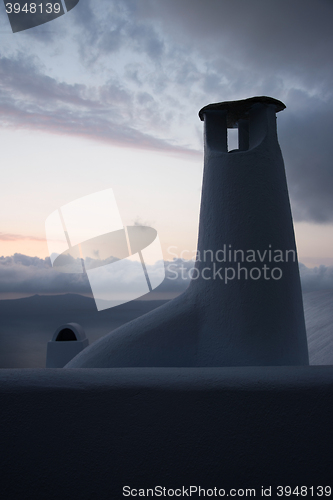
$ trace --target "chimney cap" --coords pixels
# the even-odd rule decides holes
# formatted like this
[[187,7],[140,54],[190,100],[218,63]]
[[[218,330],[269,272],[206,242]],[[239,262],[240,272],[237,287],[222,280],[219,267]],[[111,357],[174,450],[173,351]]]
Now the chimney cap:
[[249,111],[252,106],[259,103],[270,105],[275,105],[276,111],[277,112],[284,110],[286,108],[285,104],[278,100],[270,97],[264,96],[256,96],[250,98],[234,101],[228,101],[210,104],[202,108],[199,112],[199,116],[202,121],[204,121],[204,113],[209,110],[223,110],[227,111],[227,128],[234,128],[237,123],[239,119],[247,119]]

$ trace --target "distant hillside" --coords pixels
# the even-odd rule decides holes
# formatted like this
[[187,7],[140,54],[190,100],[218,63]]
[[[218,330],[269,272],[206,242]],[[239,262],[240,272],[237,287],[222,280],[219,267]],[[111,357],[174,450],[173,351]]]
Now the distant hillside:
[[[0,368],[22,368],[45,367],[47,341],[51,340],[54,332],[60,325],[69,322],[76,322],[82,325],[86,332],[90,344],[114,329],[158,307],[168,301],[144,301],[136,300],[113,308],[98,312],[93,299],[79,295],[71,294],[47,296],[36,295],[31,297],[13,300],[0,300]],[[333,290],[306,292],[303,296],[310,357],[310,364],[333,364]]]
[[327,290],[325,291],[319,291],[304,293],[303,298],[306,324],[310,359],[310,363],[316,365],[333,365],[333,290]]
[[15,314],[29,315],[52,314],[60,311],[87,310],[93,312],[97,310],[93,299],[85,296],[74,294],[66,294],[62,295],[36,295],[25,298],[9,300],[0,300],[0,314],[10,315]]
[[64,323],[76,322],[82,325],[88,337],[90,344],[109,332],[165,303],[167,301],[155,301],[137,300],[109,309],[98,312],[95,303],[94,299],[74,294],[64,294],[66,295],[43,296],[36,295],[26,298],[0,301],[0,368],[22,368],[45,367],[47,342],[51,339],[55,330]]

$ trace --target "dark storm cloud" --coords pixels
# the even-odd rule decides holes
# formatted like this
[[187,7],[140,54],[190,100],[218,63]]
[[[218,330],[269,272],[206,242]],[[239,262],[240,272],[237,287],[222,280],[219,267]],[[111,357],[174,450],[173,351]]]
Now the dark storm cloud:
[[333,121],[333,103],[331,99],[326,103],[315,97],[310,98],[302,91],[292,91],[285,102],[289,102],[289,108],[281,114],[279,131],[280,143],[284,156],[289,187],[293,208],[293,213],[295,220],[309,220],[320,223],[332,222],[333,218],[333,143],[332,139]]
[[[91,294],[91,289],[86,275],[82,274],[62,273],[53,268],[49,258],[41,259],[37,257],[31,257],[21,254],[16,254],[10,257],[0,257],[0,294],[27,294],[25,293],[38,294],[71,293]],[[190,280],[188,274],[189,269],[193,267],[193,261],[183,261],[179,259],[176,263],[166,262],[166,278],[163,283],[159,286],[158,291],[162,293],[173,294],[178,294],[185,290],[189,284]],[[136,272],[134,268],[133,273],[133,285],[135,285]],[[121,274],[118,274],[119,282],[118,286],[121,286]],[[124,278],[124,284],[128,283],[128,274]]]
[[158,60],[164,52],[164,41],[155,29],[153,23],[147,22],[145,18],[140,19],[137,15],[137,2],[130,0],[125,0],[121,2],[113,1],[106,1],[98,3],[89,0],[85,0],[78,7],[73,14],[74,27],[79,29],[79,33],[75,36],[80,48],[80,53],[84,61],[92,64],[98,60],[100,56],[116,53],[125,47],[139,53],[144,53],[152,60]]
[[140,52],[142,51],[148,55],[151,59],[156,60],[162,56],[164,52],[164,43],[162,39],[158,36],[155,30],[152,26],[148,26],[142,23],[141,24],[131,24],[126,31],[126,36],[129,36],[130,39],[135,48]]
[[50,258],[40,259],[36,257],[30,257],[20,254],[16,254],[11,257],[0,257],[0,293],[4,294],[9,293],[22,293],[41,294],[64,293],[67,291],[74,293],[82,293],[86,294],[91,292],[88,281],[86,276],[82,274],[70,274],[60,273],[51,268]]
[[323,75],[330,64],[330,55],[333,49],[331,23],[333,7],[331,0],[302,0],[271,2],[264,0],[254,0],[247,2],[240,0],[225,1],[217,0],[181,0],[171,0],[167,2],[152,0],[137,3],[141,15],[159,22],[167,30],[172,31],[172,36],[181,43],[192,43],[192,48],[210,58],[236,60],[237,64],[244,64],[251,70],[258,68],[267,69],[280,69],[283,73],[288,69],[297,76],[307,69],[314,73],[318,71]]
[[[103,11],[104,23],[102,28],[98,10],[91,16],[93,3],[86,0],[84,8],[76,12],[78,26],[86,30],[93,42],[88,49],[97,61],[101,54],[119,51],[125,47],[147,56],[154,70],[149,71],[141,64],[129,62],[124,73],[125,81],[146,88],[136,99],[136,103],[142,102],[148,85],[151,90],[147,92],[155,100],[158,95],[165,99],[174,119],[182,113],[192,113],[210,102],[243,98],[253,95],[270,95],[286,102],[287,109],[278,121],[278,131],[285,160],[294,217],[296,221],[333,222],[333,144],[330,138],[333,122],[333,63],[333,32],[331,26],[333,15],[333,3],[329,0],[280,0],[274,3],[263,0],[242,1],[198,0],[152,0],[138,1],[126,0],[122,2],[109,2]],[[160,110],[154,108],[153,118],[158,122]],[[148,98],[145,109],[150,115]]]
[[[181,259],[175,259],[172,261],[165,262],[166,270],[166,279],[160,287],[160,290],[165,292],[178,293],[185,290],[191,281],[192,270],[194,266],[194,261],[189,261]],[[303,292],[309,292],[328,289],[333,290],[333,266],[320,265],[319,267],[311,268],[307,268],[304,264],[299,263],[300,274],[302,289]]]
[[197,153],[186,148],[177,147],[144,131],[138,130],[140,122],[140,116],[144,117],[146,104],[149,108],[153,99],[147,94],[144,99],[141,92],[138,97],[141,115],[133,120],[134,113],[133,105],[136,101],[131,93],[119,82],[111,80],[98,87],[88,87],[82,84],[76,84],[72,85],[59,81],[44,74],[33,59],[21,55],[11,59],[0,55],[0,100],[1,122],[7,125],[36,129],[57,133],[78,135],[108,142],[112,144],[133,147],[187,153]]
[[79,6],[72,12],[72,16],[74,27],[78,27],[79,31],[75,36],[76,41],[79,45],[79,49],[82,60],[92,63],[98,59],[99,54],[117,52],[120,48],[123,42],[123,38],[121,32],[121,28],[122,24],[121,19],[115,18],[110,19],[109,9],[113,7],[113,2],[103,4],[104,13],[99,16],[98,6],[94,3],[88,0],[81,2]]
[[[91,290],[86,274],[79,274],[61,273],[52,268],[49,257],[42,259],[19,254],[9,257],[0,257],[0,294],[24,294],[28,293],[35,294],[74,293],[91,294]],[[173,296],[183,292],[191,282],[191,270],[194,266],[194,262],[181,259],[176,259],[172,261],[165,261],[166,278],[156,291]],[[333,267],[322,266],[311,269],[300,263],[300,272],[303,292],[329,289],[333,289]],[[123,283],[128,285],[128,275],[125,275]],[[133,285],[137,274],[133,271]],[[121,286],[121,275],[119,275],[119,286]]]
[[[226,1],[214,0],[171,0],[167,2],[149,0],[138,3],[139,15],[160,24],[166,37],[172,35],[174,42],[188,49],[188,56],[193,60],[192,78],[205,95],[206,102],[244,98],[253,95],[270,95],[285,101],[287,108],[283,117],[279,117],[279,135],[285,159],[294,217],[297,221],[333,222],[333,143],[330,138],[333,122],[333,66],[332,62],[333,46],[333,32],[331,26],[333,15],[333,2],[322,0],[302,0],[271,2],[260,0],[245,2],[241,0]],[[189,60],[177,74],[188,87],[187,69],[192,66]],[[207,71],[199,70],[195,63],[200,55]],[[175,67],[181,62],[175,58]]]
[[[159,286],[159,291],[173,294],[180,293],[185,290],[191,281],[192,271],[195,263],[191,260],[175,259],[172,261],[165,261],[166,275],[166,280]],[[320,265],[319,267],[312,268],[308,268],[303,264],[299,262],[299,266],[301,282],[303,293],[322,290],[333,290],[333,266]]]
[[59,103],[63,103],[87,107],[101,107],[101,103],[95,100],[90,99],[84,94],[89,91],[84,85],[80,84],[69,85],[58,81],[42,73],[34,59],[21,54],[16,59],[11,59],[0,55],[0,96],[1,100],[6,100],[11,97],[13,102],[21,99],[28,104],[34,101],[39,103],[43,101],[51,106]]
[[[27,294],[25,293],[38,294],[71,293],[91,294],[91,290],[88,279],[86,274],[61,273],[52,268],[51,263],[49,258],[41,259],[37,257],[31,257],[21,254],[16,254],[10,257],[0,257],[0,294]],[[179,279],[174,279],[174,272],[172,276],[166,268],[166,276],[173,279],[166,279],[163,284],[159,287],[159,291],[163,293],[172,293],[176,294],[185,290],[189,283],[188,276],[184,276],[183,280],[180,274]],[[135,263],[133,263],[133,286],[135,286],[136,273],[135,270]],[[128,285],[128,274],[124,275],[123,284]],[[184,264],[185,267],[192,267],[193,263],[189,262]],[[118,286],[121,287],[121,274],[118,274],[119,281]]]
[[0,62],[0,103],[3,121],[18,126],[41,128],[54,132],[82,135],[129,147],[141,147],[165,150],[178,150],[161,138],[174,136],[182,144],[182,135],[171,127],[175,124],[187,130],[190,122],[197,133],[201,129],[197,116],[198,109],[211,102],[240,99],[256,95],[269,95],[285,102],[287,109],[278,115],[278,131],[286,166],[294,218],[298,221],[333,222],[333,148],[331,138],[333,107],[333,29],[333,0],[253,0],[249,1],[239,0],[100,0],[82,0],[70,14],[73,30],[68,40],[79,48],[82,62],[87,70],[105,73],[105,83],[98,87],[88,87],[82,84],[70,85],[47,76],[27,55],[9,60],[2,58]]

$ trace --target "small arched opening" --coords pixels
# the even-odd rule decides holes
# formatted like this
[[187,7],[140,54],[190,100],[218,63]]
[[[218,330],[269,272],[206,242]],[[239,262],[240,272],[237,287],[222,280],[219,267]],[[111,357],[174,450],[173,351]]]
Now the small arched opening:
[[74,331],[69,328],[65,328],[61,330],[60,331],[57,336],[56,341],[77,341],[77,338],[74,332]]

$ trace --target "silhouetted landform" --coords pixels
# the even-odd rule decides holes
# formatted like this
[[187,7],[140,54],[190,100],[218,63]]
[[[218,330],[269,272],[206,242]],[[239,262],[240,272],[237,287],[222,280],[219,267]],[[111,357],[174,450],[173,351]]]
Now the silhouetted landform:
[[67,294],[63,295],[43,296],[37,295],[20,299],[0,301],[0,368],[45,368],[47,342],[51,339],[56,329],[62,324],[73,322],[79,323],[84,329],[90,344],[122,325],[146,313],[167,302],[163,300],[137,300],[113,308],[98,312],[95,303],[94,299],[76,294]]
[[[90,345],[95,341],[124,324],[151,311],[167,302],[166,300],[136,300],[98,313],[93,298],[72,294],[45,296],[36,295],[31,297],[13,300],[0,300],[0,368],[45,368],[47,342],[51,339],[54,332],[61,324],[75,321],[83,327],[89,340]],[[333,290],[309,292],[303,295],[310,360],[311,365],[333,365]]]
[[332,306],[333,302],[333,291],[327,290],[306,293],[303,295],[305,319],[306,324],[310,363],[313,365],[333,365],[333,310]]

